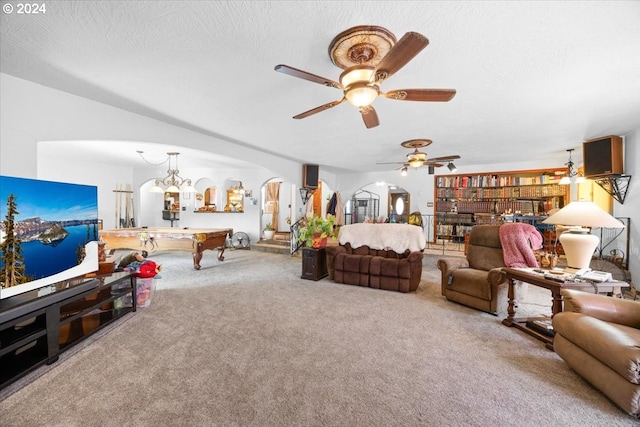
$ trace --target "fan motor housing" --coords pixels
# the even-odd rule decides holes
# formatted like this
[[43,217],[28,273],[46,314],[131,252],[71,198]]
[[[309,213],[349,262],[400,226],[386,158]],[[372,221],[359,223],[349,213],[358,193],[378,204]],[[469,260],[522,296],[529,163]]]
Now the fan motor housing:
[[383,27],[375,26],[356,26],[342,32],[335,37],[330,44],[329,49],[329,55],[333,64],[340,68],[345,69],[358,65],[364,65],[375,66],[382,60],[397,41],[395,35]]

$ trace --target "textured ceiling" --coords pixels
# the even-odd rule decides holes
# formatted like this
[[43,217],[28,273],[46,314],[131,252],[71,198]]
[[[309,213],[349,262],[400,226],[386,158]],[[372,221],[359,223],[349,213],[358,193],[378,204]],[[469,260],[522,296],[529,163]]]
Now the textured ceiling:
[[[1,14],[0,65],[1,72],[264,151],[284,154],[288,158],[329,168],[369,171],[393,169],[394,165],[378,166],[377,162],[401,161],[408,151],[399,145],[407,139],[428,138],[435,142],[426,150],[431,157],[461,154],[460,165],[506,163],[526,155],[528,160],[566,159],[566,149],[579,147],[582,140],[612,134],[624,134],[640,127],[640,1],[489,2],[365,1],[49,1],[46,14],[33,15]],[[427,36],[431,44],[381,86],[382,91],[407,88],[454,88],[458,94],[448,103],[409,102],[378,98],[374,104],[381,122],[379,127],[366,129],[356,108],[347,103],[301,120],[293,120],[292,116],[342,97],[341,91],[275,72],[274,65],[285,64],[337,81],[342,70],[333,65],[328,54],[329,43],[339,32],[356,25],[380,25],[399,37],[411,30]],[[119,154],[139,162],[136,152],[119,150]]]

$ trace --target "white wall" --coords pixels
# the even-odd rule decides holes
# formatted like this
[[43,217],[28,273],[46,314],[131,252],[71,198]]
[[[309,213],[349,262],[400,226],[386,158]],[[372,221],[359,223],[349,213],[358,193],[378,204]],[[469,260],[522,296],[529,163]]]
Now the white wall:
[[[140,168],[135,170],[115,165],[101,165],[98,160],[90,165],[79,164],[72,159],[47,157],[38,159],[38,141],[78,140],[95,141],[111,140],[148,142],[171,145],[180,145],[194,149],[205,149],[216,146],[216,153],[256,163],[255,169],[224,171],[192,171],[187,167],[181,166],[181,175],[196,181],[201,178],[209,177],[218,182],[231,178],[241,179],[245,188],[254,190],[254,194],[259,193],[260,186],[273,176],[279,176],[293,183],[302,183],[302,164],[234,144],[230,142],[158,121],[0,73],[0,171],[2,175],[30,178],[48,179],[98,186],[99,215],[104,221],[105,228],[115,228],[115,201],[113,191],[118,183],[131,185],[136,192],[149,180],[158,176],[155,168]],[[245,214],[227,215],[225,226],[247,232],[255,242],[260,234],[259,205],[246,208]],[[181,224],[195,226],[220,222],[223,220],[186,215]],[[139,195],[135,199],[135,212],[141,216],[147,209],[146,202],[141,206]],[[336,182],[333,174],[320,170],[320,176],[326,180]],[[156,220],[144,215],[142,223],[150,223]],[[186,220],[194,220],[194,224],[188,224]],[[260,166],[268,163],[269,169]]]
[[628,255],[630,262],[629,270],[631,274],[632,281],[636,289],[640,290],[640,128],[626,135],[624,139],[625,155],[624,159],[625,165],[625,173],[632,176],[627,191],[626,197],[624,205],[614,201],[614,215],[620,217],[626,217],[630,218],[630,246]]
[[[302,164],[206,135],[151,119],[0,73],[0,175],[45,179],[98,186],[99,204],[99,215],[105,222],[105,228],[113,228],[115,219],[115,202],[113,191],[117,185],[130,183],[136,192],[158,173],[152,168],[133,169],[115,165],[101,164],[98,159],[89,166],[58,158],[38,158],[38,141],[81,140],[113,140],[150,142],[205,150],[214,147],[217,153],[233,158],[247,160],[256,164],[253,170],[202,171],[181,167],[181,175],[196,181],[207,178],[218,184],[230,178],[241,179],[245,188],[252,189],[256,198],[262,185],[275,176],[292,183],[302,183]],[[406,189],[411,195],[410,211],[434,212],[427,204],[434,201],[434,175],[428,175],[426,167],[415,170],[410,168],[406,177],[400,176],[399,172],[331,174],[320,167],[320,179],[330,188],[341,193],[344,202],[358,189],[380,180]],[[625,134],[625,172],[632,177],[625,204],[614,203],[614,215],[631,218],[630,270],[636,283],[640,282],[640,186],[638,182],[640,178],[640,129]],[[255,206],[247,203],[244,214],[211,215],[186,212],[181,217],[181,226],[232,227],[236,230],[248,232],[253,242],[259,238],[261,230],[260,202]],[[563,162],[542,165],[534,162],[516,162],[508,164],[488,164],[480,166],[465,166],[462,158],[457,173],[518,170],[563,167]],[[154,212],[163,209],[160,202],[145,198],[138,194],[135,209],[144,223],[159,221]],[[293,211],[303,213],[296,189]],[[435,172],[442,175],[446,168],[439,168]],[[226,189],[219,185],[220,195]],[[260,167],[267,163],[269,168]]]

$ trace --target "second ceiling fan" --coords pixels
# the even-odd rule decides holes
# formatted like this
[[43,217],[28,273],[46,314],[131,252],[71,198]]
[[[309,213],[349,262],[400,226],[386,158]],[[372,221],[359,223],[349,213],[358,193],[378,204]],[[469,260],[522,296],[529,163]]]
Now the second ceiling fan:
[[401,146],[408,148],[413,148],[414,150],[406,156],[406,160],[402,162],[389,162],[377,163],[378,165],[387,164],[399,164],[404,165],[399,168],[404,174],[408,167],[418,168],[422,166],[426,166],[430,167],[430,174],[431,172],[432,168],[444,166],[445,162],[450,165],[449,169],[453,172],[455,170],[455,166],[451,167],[453,160],[460,159],[460,155],[453,155],[430,158],[427,157],[427,153],[419,151],[418,149],[431,145],[433,141],[429,139],[412,139],[401,143]]
[[333,63],[344,70],[338,82],[282,64],[276,66],[274,70],[299,78],[342,90],[344,94],[342,98],[304,112],[293,117],[295,119],[301,119],[347,102],[357,107],[361,114],[366,127],[370,128],[380,125],[376,111],[371,104],[380,96],[395,100],[433,102],[445,102],[451,100],[456,94],[455,89],[399,89],[382,92],[379,85],[398,71],[430,43],[426,37],[416,32],[407,32],[397,43],[395,36],[384,28],[376,26],[358,26],[344,31],[334,38],[329,47],[329,54]]

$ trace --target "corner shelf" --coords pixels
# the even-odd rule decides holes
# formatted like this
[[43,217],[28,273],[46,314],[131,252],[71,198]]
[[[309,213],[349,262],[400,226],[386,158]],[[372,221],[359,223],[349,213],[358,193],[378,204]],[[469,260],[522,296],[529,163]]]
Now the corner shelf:
[[596,178],[595,182],[599,185],[617,201],[622,204],[624,203],[626,196],[627,190],[631,177],[630,175],[619,174],[621,175],[612,175],[601,177]]

